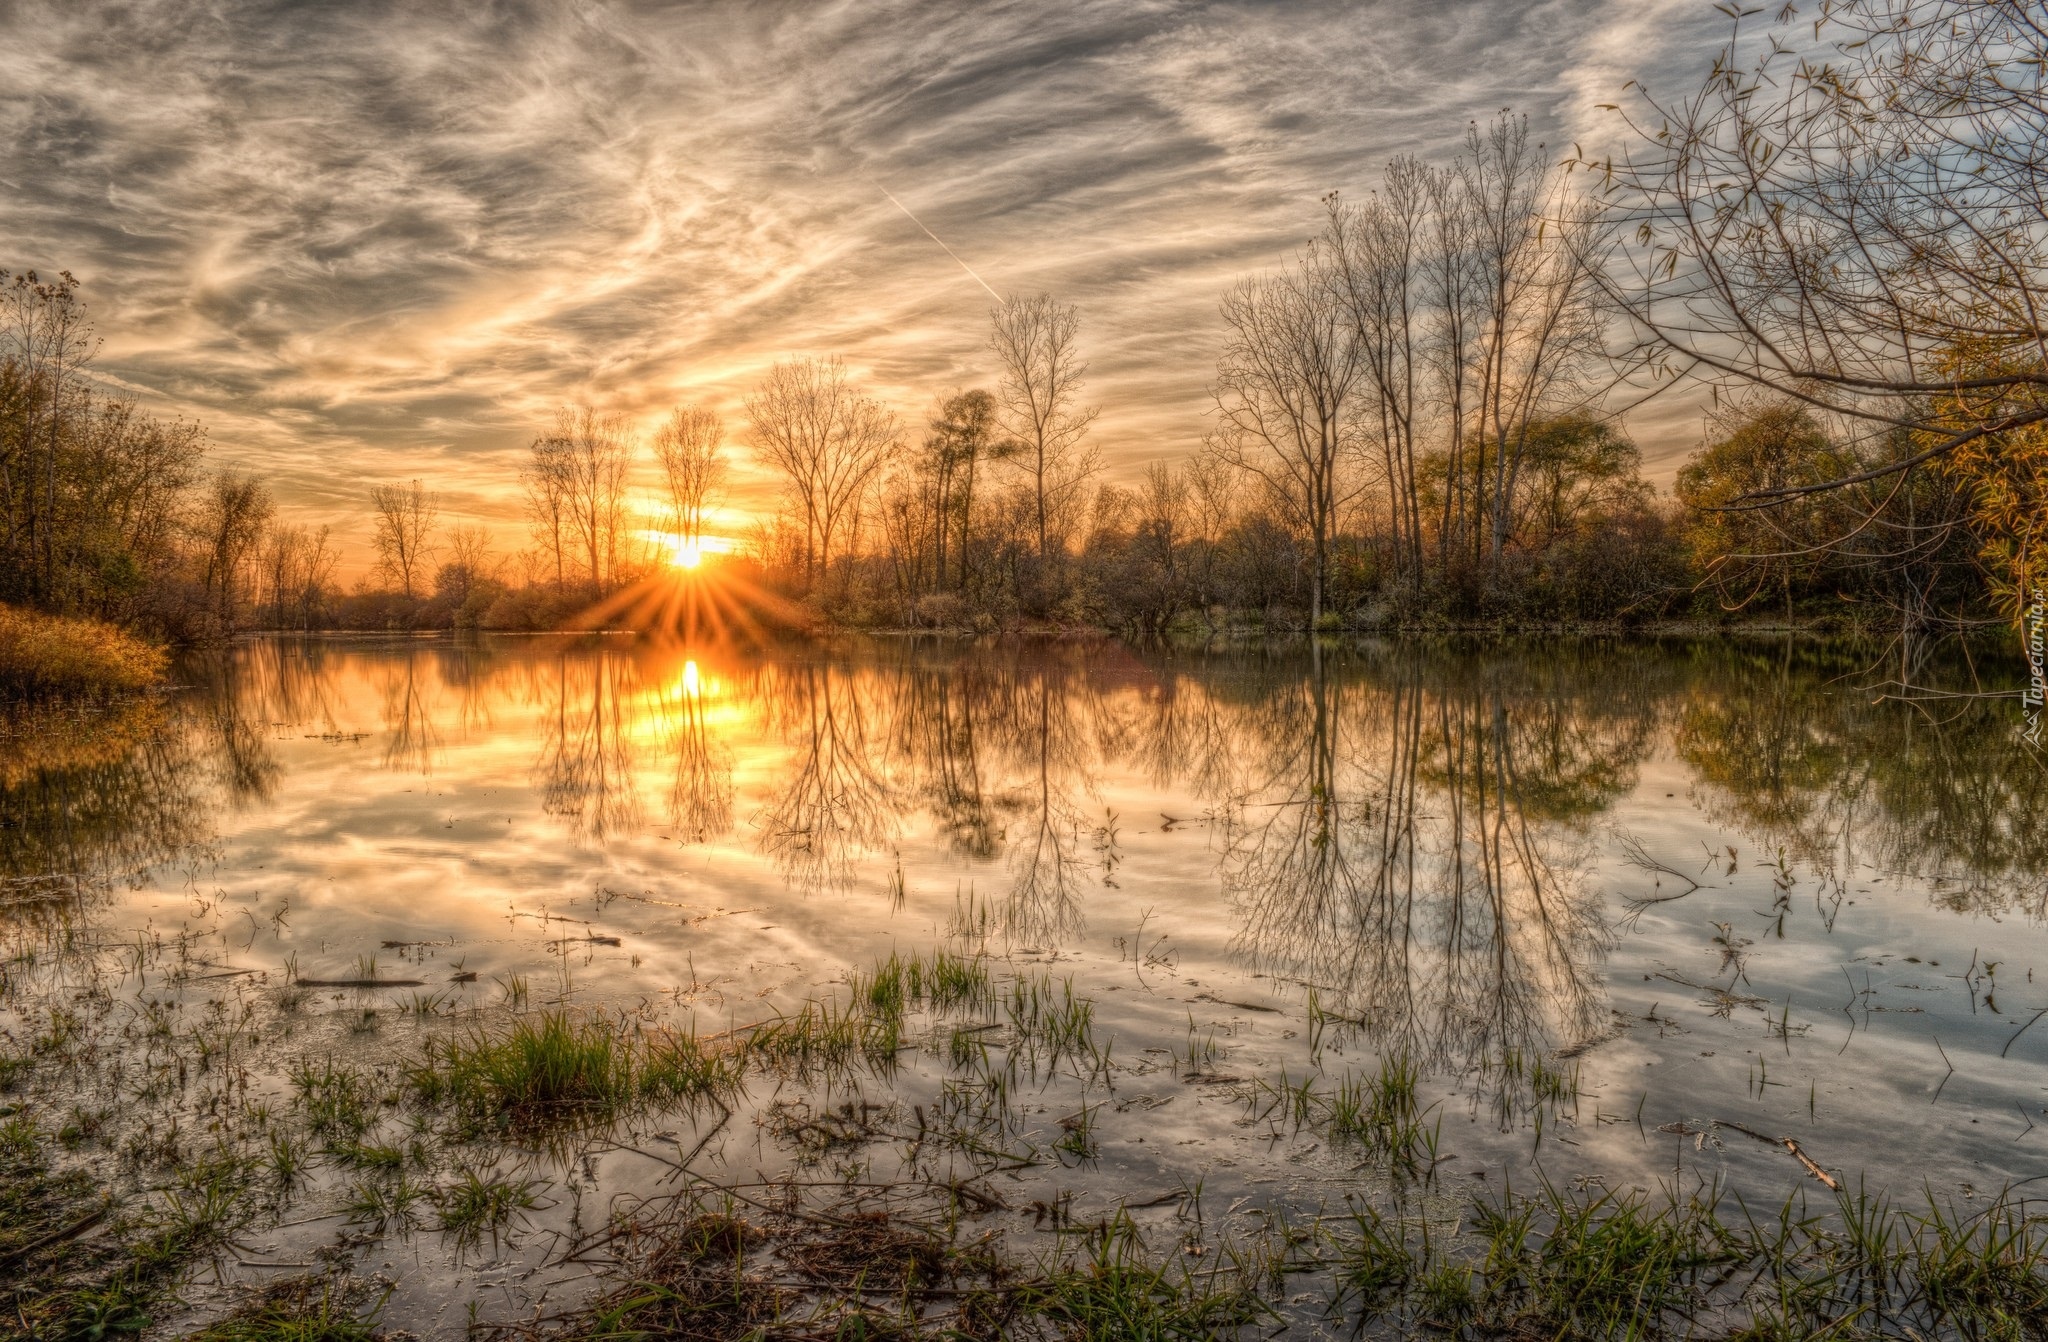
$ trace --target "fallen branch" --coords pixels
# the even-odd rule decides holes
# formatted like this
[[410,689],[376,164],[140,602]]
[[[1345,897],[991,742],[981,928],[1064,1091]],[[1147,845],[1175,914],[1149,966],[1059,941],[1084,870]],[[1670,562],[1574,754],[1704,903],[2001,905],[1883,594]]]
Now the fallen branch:
[[1788,1137],[1771,1137],[1739,1123],[1716,1119],[1713,1126],[1729,1128],[1767,1144],[1782,1146],[1792,1154],[1811,1175],[1820,1181],[1832,1191],[1840,1191],[1839,1182],[1808,1156],[1795,1139]]
[[10,1266],[17,1262],[26,1260],[42,1250],[77,1238],[93,1228],[107,1216],[112,1203],[103,1203],[98,1209],[76,1223],[51,1233],[0,1256],[0,1265]]

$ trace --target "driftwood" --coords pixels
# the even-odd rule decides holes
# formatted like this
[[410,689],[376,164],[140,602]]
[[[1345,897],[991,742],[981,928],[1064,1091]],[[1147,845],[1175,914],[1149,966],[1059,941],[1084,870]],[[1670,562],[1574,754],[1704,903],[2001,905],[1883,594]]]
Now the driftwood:
[[105,1219],[110,1209],[110,1204],[103,1203],[97,1210],[69,1226],[43,1236],[6,1254],[0,1256],[0,1265],[7,1265],[26,1260],[44,1249],[78,1238]]
[[296,986],[306,988],[357,988],[412,987],[425,986],[425,981],[418,979],[389,979],[367,978],[341,979],[317,979],[299,978],[294,981]]
[[1810,1174],[1833,1191],[1839,1191],[1840,1183],[1808,1156],[1795,1139],[1788,1137],[1771,1137],[1739,1123],[1716,1119],[1713,1126],[1729,1128],[1767,1144],[1782,1146],[1792,1154]]

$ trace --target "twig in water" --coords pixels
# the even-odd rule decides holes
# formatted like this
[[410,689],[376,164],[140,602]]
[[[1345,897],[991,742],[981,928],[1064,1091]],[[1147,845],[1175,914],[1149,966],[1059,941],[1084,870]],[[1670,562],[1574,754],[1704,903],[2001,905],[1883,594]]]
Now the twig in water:
[[2005,1045],[2001,1050],[2001,1058],[2005,1057],[2014,1042],[2045,1015],[2048,1015],[2048,1007],[2044,1007],[2039,1011],[2009,1037]]
[[1790,1137],[1771,1137],[1739,1123],[1716,1119],[1713,1124],[1717,1127],[1726,1127],[1768,1144],[1782,1146],[1792,1154],[1811,1175],[1823,1183],[1832,1191],[1839,1191],[1839,1182],[1806,1154],[1798,1142]]

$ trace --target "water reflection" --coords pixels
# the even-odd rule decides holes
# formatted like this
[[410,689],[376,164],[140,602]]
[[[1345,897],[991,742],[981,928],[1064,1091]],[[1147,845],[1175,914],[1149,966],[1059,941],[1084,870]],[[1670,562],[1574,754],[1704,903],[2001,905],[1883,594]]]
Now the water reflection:
[[1676,699],[1673,749],[1692,771],[1707,814],[1767,854],[1777,854],[1818,872],[1832,901],[1865,872],[1926,882],[1940,902],[1958,911],[2048,916],[2048,769],[2017,731],[2014,697],[1952,700],[1924,708],[1877,701],[1843,686],[1854,665],[1839,654],[1791,645],[1772,650],[1710,649],[1700,655]]
[[532,771],[544,813],[565,822],[574,837],[596,843],[637,830],[644,821],[637,786],[637,728],[644,711],[638,667],[627,658],[557,653],[542,680],[546,708],[540,715],[541,745]]
[[210,835],[209,812],[220,790],[233,797],[265,779],[261,750],[230,718],[225,734],[206,735],[218,722],[192,720],[155,701],[104,712],[72,712],[13,716],[0,725],[0,921],[40,921],[60,902],[120,882],[137,880],[152,869],[201,851]]
[[1252,777],[1231,799],[1222,879],[1242,922],[1236,946],[1252,965],[1317,988],[1324,1010],[1360,1022],[1376,1041],[1453,1073],[1497,1067],[1593,1037],[1606,1024],[1596,965],[1611,936],[1603,903],[1586,878],[1597,840],[1591,820],[1634,785],[1636,768],[1654,743],[1657,699],[1638,666],[1566,657],[1456,657],[1438,651],[1392,650],[1339,660],[1323,658],[1249,710],[1232,735],[1264,746],[1248,761]]
[[668,822],[687,842],[702,843],[722,836],[731,828],[734,798],[734,753],[713,722],[713,712],[724,688],[717,679],[704,674],[695,660],[687,660],[673,683],[662,689],[657,710],[666,728],[666,746],[674,762],[668,798]]
[[852,880],[855,859],[882,849],[898,832],[900,797],[879,744],[885,738],[876,720],[885,706],[878,677],[849,675],[843,668],[805,659],[776,666],[758,689],[765,722],[790,748],[773,796],[756,823],[764,850],[791,884],[808,891],[843,887]]
[[[890,886],[908,857],[976,892],[1013,946],[1051,949],[1112,933],[1090,910],[1128,884],[1159,881],[1159,848],[1133,860],[1125,843],[1139,829],[1178,835],[1171,899],[1228,914],[1230,952],[1243,967],[1315,988],[1322,1008],[1446,1071],[1496,1067],[1514,1054],[1565,1048],[1608,1027],[1599,978],[1616,911],[1597,878],[1611,807],[1642,788],[1647,766],[1680,771],[1706,815],[1754,849],[1779,850],[1840,888],[1868,868],[1924,879],[1954,909],[2048,913],[2048,776],[2017,741],[2007,703],[1960,700],[1942,716],[1848,692],[1829,653],[1712,645],[1416,646],[1193,654],[1096,645],[866,644],[757,656],[552,640],[363,643],[272,640],[187,663],[182,693],[117,713],[15,721],[0,747],[0,871],[13,895],[74,878],[105,883],[169,862],[208,838],[220,814],[278,807],[297,770],[375,772],[391,783],[524,791],[541,829],[501,856],[505,870],[653,836],[744,856],[811,901]],[[364,812],[360,827],[397,825],[394,811]],[[1139,795],[1161,818],[1116,813]]]

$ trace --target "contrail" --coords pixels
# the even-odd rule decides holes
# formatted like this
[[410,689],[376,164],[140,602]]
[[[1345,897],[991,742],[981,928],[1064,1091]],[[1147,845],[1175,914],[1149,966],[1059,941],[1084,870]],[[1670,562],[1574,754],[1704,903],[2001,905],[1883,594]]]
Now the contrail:
[[890,192],[877,181],[873,182],[890,201],[940,247],[965,270],[967,274],[999,303],[1003,300],[978,274]]

